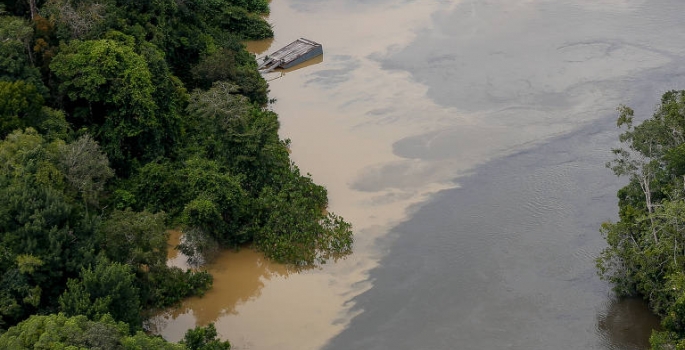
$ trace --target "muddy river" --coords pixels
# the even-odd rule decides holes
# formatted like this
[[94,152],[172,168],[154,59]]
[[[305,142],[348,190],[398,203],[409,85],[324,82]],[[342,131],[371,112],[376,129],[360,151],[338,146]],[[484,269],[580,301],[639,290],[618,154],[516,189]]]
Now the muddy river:
[[683,5],[679,0],[491,0],[273,0],[269,19],[277,33],[274,40],[249,45],[260,57],[302,36],[324,44],[324,58],[270,77],[271,97],[278,99],[272,108],[281,115],[281,137],[292,139],[292,159],[329,191],[330,209],[355,225],[355,254],[342,261],[299,272],[271,263],[253,251],[227,252],[207,268],[216,276],[213,290],[151,320],[152,327],[169,340],[179,340],[187,328],[214,322],[222,338],[230,339],[236,349],[646,349],[649,332],[658,323],[639,300],[615,300],[607,283],[596,277],[593,260],[605,245],[597,230],[602,221],[616,219],[616,191],[624,182],[603,168],[617,139],[615,107],[622,103],[632,106],[638,116],[649,116],[663,91],[684,88],[685,60]]

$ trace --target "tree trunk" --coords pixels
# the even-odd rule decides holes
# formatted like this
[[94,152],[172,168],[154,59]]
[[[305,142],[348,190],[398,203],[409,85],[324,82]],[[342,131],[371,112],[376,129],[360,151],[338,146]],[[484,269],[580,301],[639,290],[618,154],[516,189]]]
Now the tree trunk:
[[645,200],[648,211],[648,216],[650,220],[653,238],[656,244],[658,242],[658,237],[656,233],[656,229],[654,221],[653,212],[653,204],[651,198],[651,191],[650,184],[651,178],[650,173],[645,173],[645,167],[643,166],[642,172],[643,172],[640,178],[640,184],[642,189],[645,196]]
[[36,0],[28,0],[29,5],[30,9],[31,19],[33,20],[37,14],[38,11],[36,3]]

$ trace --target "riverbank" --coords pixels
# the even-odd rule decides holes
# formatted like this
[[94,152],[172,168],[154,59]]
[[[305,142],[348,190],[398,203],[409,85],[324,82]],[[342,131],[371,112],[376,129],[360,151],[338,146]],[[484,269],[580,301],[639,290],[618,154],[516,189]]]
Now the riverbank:
[[[663,22],[682,30],[673,1],[650,7],[638,1],[627,1],[619,6],[571,1],[544,3],[517,1],[503,3],[450,1],[437,3],[389,1],[370,3],[336,0],[325,4],[290,0],[273,2],[270,20],[276,27],[276,49],[303,35],[321,43],[327,48],[323,62],[288,74],[270,84],[281,123],[281,137],[292,139],[292,160],[328,189],[331,208],[353,223],[356,236],[355,254],[341,262],[282,279],[265,280],[258,296],[238,306],[237,314],[220,316],[227,328],[219,331],[240,346],[264,349],[321,349],[334,335],[344,332],[329,345],[334,348],[357,336],[367,346],[373,342],[362,325],[372,326],[372,320],[386,319],[385,337],[414,335],[408,325],[418,325],[423,318],[461,325],[461,340],[454,335],[429,338],[430,329],[449,332],[441,326],[419,328],[417,337],[426,340],[424,347],[451,349],[457,344],[467,349],[472,335],[494,336],[495,345],[514,347],[534,342],[541,329],[551,335],[539,341],[548,345],[557,338],[576,348],[586,345],[605,350],[621,342],[599,328],[598,319],[616,312],[609,287],[590,270],[594,256],[604,245],[597,231],[599,222],[615,217],[615,178],[603,166],[613,144],[614,107],[629,99],[640,111],[649,111],[664,88],[676,85],[683,69],[679,46],[658,33]],[[493,311],[507,302],[521,308],[503,316]],[[403,267],[412,278],[402,277],[402,286],[389,281]],[[464,264],[463,274],[443,269]],[[589,339],[580,345],[570,340],[580,335]],[[510,163],[524,159],[530,170]],[[548,322],[536,329],[538,313]],[[515,235],[493,234],[511,227]],[[508,329],[510,324],[521,325],[517,331]],[[558,252],[566,244],[573,248]]]
[[609,285],[597,277],[594,259],[605,245],[596,228],[604,221],[615,218],[616,190],[621,186],[603,164],[612,157],[607,147],[615,138],[613,122],[608,117],[570,134],[555,138],[544,144],[488,163],[475,169],[473,175],[459,179],[460,188],[442,191],[413,215],[411,219],[394,228],[388,246],[389,252],[369,275],[374,287],[354,298],[355,310],[361,311],[347,329],[331,341],[325,349],[413,349],[424,348],[447,349],[597,349],[648,349],[650,331],[660,323],[642,302],[613,300]]
[[[281,124],[280,137],[292,139],[291,157],[302,170],[312,174],[314,181],[325,186],[328,190],[331,209],[352,223],[355,234],[355,250],[353,255],[341,261],[296,274],[270,276],[259,271],[265,260],[254,256],[251,264],[243,267],[226,260],[222,271],[212,272],[215,277],[215,285],[238,286],[243,280],[256,281],[261,285],[238,302],[226,302],[217,294],[207,294],[201,304],[194,304],[160,322],[160,332],[168,339],[174,339],[180,330],[204,322],[214,321],[221,336],[230,340],[235,347],[250,347],[264,349],[317,349],[323,347],[328,340],[343,330],[354,313],[350,313],[350,298],[371,287],[366,275],[383,253],[375,243],[377,238],[385,235],[390,228],[405,219],[412,207],[426,200],[433,193],[455,185],[444,172],[418,181],[429,169],[419,162],[413,166],[400,165],[407,170],[414,166],[419,172],[404,180],[396,179],[412,186],[402,187],[392,184],[385,188],[374,189],[379,180],[374,173],[385,165],[403,160],[392,153],[394,142],[419,130],[433,129],[435,121],[453,114],[420,98],[424,91],[406,80],[406,76],[380,70],[376,61],[366,57],[371,53],[389,46],[406,42],[440,8],[441,4],[412,4],[399,8],[391,4],[369,6],[363,13],[347,7],[343,2],[332,3],[325,9],[312,5],[301,7],[295,2],[281,1],[273,3],[269,21],[276,25],[276,38],[268,44],[277,49],[301,35],[323,43],[326,51],[323,62],[291,72],[270,83],[271,97],[278,100],[272,107],[278,114]],[[361,24],[377,29],[374,38],[362,30],[340,35],[341,20],[350,14]],[[413,118],[394,121],[381,111],[386,108],[403,109],[402,115],[430,112],[423,120]],[[366,82],[354,88],[355,81],[372,72],[376,76],[371,87]],[[212,306],[219,310],[215,319],[198,317]],[[325,10],[325,16],[312,16],[311,11]],[[245,262],[242,251],[231,257]],[[241,270],[254,272],[251,276],[241,275]],[[393,26],[384,25],[386,17],[392,20]],[[366,101],[357,98],[365,93],[370,99]],[[351,81],[341,80],[341,76],[350,76]],[[360,46],[350,46],[355,40]]]

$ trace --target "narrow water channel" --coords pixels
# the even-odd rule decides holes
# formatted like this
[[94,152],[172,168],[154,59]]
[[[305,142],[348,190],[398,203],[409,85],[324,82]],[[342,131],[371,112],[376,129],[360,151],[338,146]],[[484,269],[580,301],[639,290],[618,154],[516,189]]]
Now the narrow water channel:
[[598,232],[600,222],[617,218],[615,192],[623,183],[603,167],[616,141],[615,107],[622,102],[635,108],[638,115],[649,116],[662,91],[683,87],[685,47],[677,39],[685,35],[685,23],[679,16],[683,6],[676,0],[558,0],[450,0],[434,1],[276,0],[271,3],[275,40],[250,47],[261,55],[281,47],[301,36],[324,44],[324,59],[284,73],[270,82],[274,110],[281,116],[281,136],[292,140],[293,161],[329,190],[331,210],[353,223],[356,236],[355,254],[342,261],[299,273],[266,261],[253,251],[228,252],[207,268],[215,275],[215,289],[151,320],[155,328],[168,339],[178,340],[186,329],[210,322],[239,349],[646,349],[646,338],[656,322],[639,301],[616,301],[607,284],[595,275],[593,259],[605,245]]

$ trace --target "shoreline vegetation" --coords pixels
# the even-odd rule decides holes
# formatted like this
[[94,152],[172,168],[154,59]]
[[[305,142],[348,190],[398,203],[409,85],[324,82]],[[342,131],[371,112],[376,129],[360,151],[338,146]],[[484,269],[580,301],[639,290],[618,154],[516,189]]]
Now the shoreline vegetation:
[[213,324],[189,330],[178,345],[144,333],[141,324],[150,310],[176,305],[184,298],[205,293],[212,286],[212,276],[204,271],[183,270],[166,266],[168,228],[182,227],[185,238],[179,248],[186,256],[205,257],[216,251],[249,245],[272,260],[299,267],[307,267],[350,254],[353,241],[350,223],[327,211],[327,193],[289,159],[289,140],[280,140],[278,116],[268,108],[268,85],[257,71],[254,56],[245,51],[244,41],[273,37],[271,25],[263,18],[269,11],[268,0],[149,0],[13,0],[0,3],[0,198],[0,326],[0,348],[27,349],[36,346],[46,349],[229,349],[229,342],[219,340]]
[[662,331],[653,331],[649,341],[653,350],[685,349],[685,91],[669,91],[664,94],[652,117],[643,121],[638,125],[633,125],[634,111],[627,106],[619,106],[617,126],[623,130],[619,137],[622,147],[612,150],[616,159],[606,164],[618,177],[628,177],[629,183],[618,191],[619,221],[603,223],[600,231],[607,240],[608,246],[597,260],[598,273],[613,284],[615,292],[620,296],[641,296],[656,314],[662,317]]

